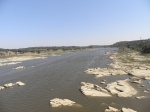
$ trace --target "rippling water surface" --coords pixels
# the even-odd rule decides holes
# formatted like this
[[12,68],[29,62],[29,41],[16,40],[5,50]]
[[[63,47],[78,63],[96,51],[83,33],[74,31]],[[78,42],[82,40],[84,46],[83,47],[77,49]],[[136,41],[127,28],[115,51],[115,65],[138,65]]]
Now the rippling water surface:
[[[112,61],[107,59],[104,54],[109,51],[110,52],[114,52],[115,48],[102,48],[100,49],[92,50],[73,53],[65,54],[61,56],[50,57],[46,59],[41,59],[26,61],[16,65],[12,65],[0,67],[0,85],[4,85],[6,83],[20,81],[24,82],[27,85],[19,87],[16,86],[12,88],[7,89],[0,91],[0,112],[104,112],[108,105],[119,108],[124,107],[131,108],[140,112],[150,112],[150,103],[149,105],[150,100],[149,98],[140,100],[133,98],[119,98],[115,96],[109,98],[89,97],[85,96],[79,91],[80,87],[80,82],[84,81],[85,82],[89,82],[100,85],[102,79],[106,79],[108,83],[109,82],[121,79],[129,78],[129,76],[115,76],[100,78],[95,78],[91,75],[84,74],[84,72],[87,68],[96,67],[109,67],[106,65]],[[52,108],[49,104],[49,100],[57,97],[58,98],[66,98],[74,101],[84,106],[80,108],[78,107],[68,107]],[[23,70],[11,70],[18,66],[23,66],[27,67]],[[145,88],[150,88],[149,85],[146,85]],[[140,90],[139,93],[143,94]],[[148,82],[142,82],[146,84]],[[135,86],[137,85],[132,85]]]

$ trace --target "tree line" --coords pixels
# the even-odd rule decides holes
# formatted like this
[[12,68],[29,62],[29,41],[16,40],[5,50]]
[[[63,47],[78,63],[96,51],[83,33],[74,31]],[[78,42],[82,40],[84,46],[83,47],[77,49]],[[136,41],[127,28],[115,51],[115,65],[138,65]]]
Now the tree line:
[[150,53],[150,39],[146,39],[144,40],[140,40],[130,41],[126,41],[118,42],[112,45],[114,47],[120,47],[120,48],[124,47],[131,48],[129,49],[140,51],[142,53]]

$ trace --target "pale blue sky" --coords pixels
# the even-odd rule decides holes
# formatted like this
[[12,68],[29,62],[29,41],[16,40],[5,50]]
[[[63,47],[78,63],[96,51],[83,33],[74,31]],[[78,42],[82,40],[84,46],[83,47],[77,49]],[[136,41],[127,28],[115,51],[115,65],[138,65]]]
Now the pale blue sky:
[[0,0],[0,48],[18,48],[38,46],[69,46],[74,45],[78,46],[95,45],[105,45],[112,44],[118,41],[129,40],[135,40],[140,39],[141,36],[144,39],[150,38],[150,0]]

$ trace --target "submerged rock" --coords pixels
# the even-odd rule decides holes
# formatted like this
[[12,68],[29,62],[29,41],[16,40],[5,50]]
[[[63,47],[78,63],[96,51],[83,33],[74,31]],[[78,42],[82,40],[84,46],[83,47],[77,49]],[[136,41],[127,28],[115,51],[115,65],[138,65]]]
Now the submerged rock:
[[147,97],[145,96],[140,96],[136,97],[138,99],[142,99]]
[[138,93],[137,92],[131,85],[130,87],[130,84],[126,81],[128,80],[119,80],[121,81],[113,82],[106,85],[108,86],[105,87],[110,93],[118,95],[120,97],[130,97]]
[[26,67],[22,66],[20,66],[12,69],[18,70],[19,69],[24,69]]
[[97,85],[91,84],[92,83],[81,82],[82,87],[81,85],[81,91],[84,95],[88,96],[92,96],[103,97],[111,97],[111,96],[107,90],[102,88],[103,87],[101,87]]
[[53,107],[68,106],[81,106],[79,105],[75,102],[68,99],[64,99],[54,98],[55,99],[50,100],[50,105]]

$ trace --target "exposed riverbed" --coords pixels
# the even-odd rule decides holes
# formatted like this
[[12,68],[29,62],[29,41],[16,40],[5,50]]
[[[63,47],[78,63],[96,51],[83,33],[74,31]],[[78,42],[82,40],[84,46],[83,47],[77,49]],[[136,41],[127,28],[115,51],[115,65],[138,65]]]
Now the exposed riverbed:
[[[107,64],[111,63],[112,60],[108,59],[105,54],[107,52],[115,52],[116,48],[102,48],[100,49],[92,50],[66,54],[64,54],[61,56],[49,57],[45,59],[30,60],[19,63],[15,65],[1,66],[0,69],[0,85],[4,85],[6,83],[20,81],[24,82],[27,85],[20,87],[15,87],[6,89],[0,91],[0,112],[103,112],[108,106],[112,106],[121,109],[122,107],[131,108],[139,112],[149,112],[150,108],[149,104],[150,98],[143,99],[129,98],[120,98],[116,96],[110,97],[89,97],[85,96],[79,91],[81,82],[86,82],[93,83],[99,85],[103,87],[106,85],[100,83],[104,78],[107,83],[128,78],[131,77],[127,75],[117,76],[111,76],[98,78],[94,78],[94,76],[85,74],[84,71],[90,68],[101,67],[101,68],[105,67],[109,67]],[[66,98],[76,102],[84,107],[77,108],[79,107],[66,107],[52,108],[49,103],[49,100],[55,98],[60,98],[64,99]],[[146,89],[150,89],[150,85],[147,80],[142,80],[142,82],[145,86],[142,90]],[[138,91],[140,95],[145,94],[138,88],[136,84],[132,84]],[[12,70],[19,66],[24,66],[26,69],[16,70]],[[150,95],[147,94],[148,98]]]

